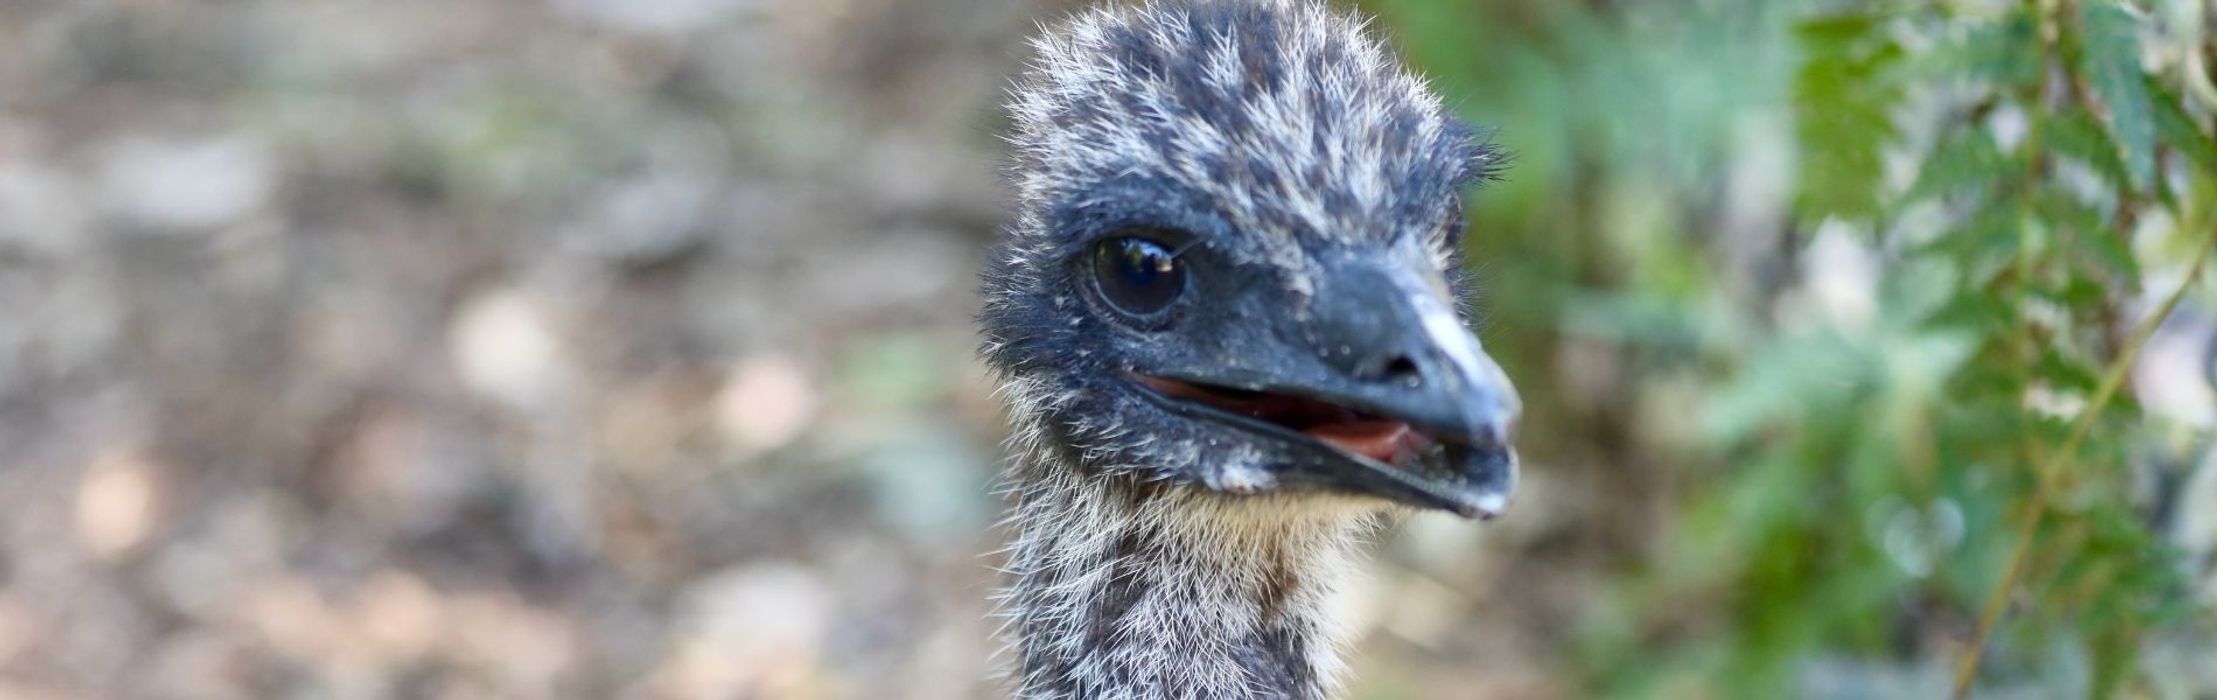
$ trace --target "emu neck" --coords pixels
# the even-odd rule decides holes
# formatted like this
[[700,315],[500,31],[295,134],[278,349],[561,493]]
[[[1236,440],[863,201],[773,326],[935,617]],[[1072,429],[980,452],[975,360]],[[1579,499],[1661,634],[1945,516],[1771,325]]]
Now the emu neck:
[[1013,578],[1007,602],[1020,670],[1020,697],[1215,698],[1322,698],[1336,690],[1340,636],[1327,601],[1345,575],[1356,540],[1375,518],[1367,508],[1289,497],[1232,497],[1127,477],[1091,475],[1036,454],[1020,459],[1014,470],[1017,535],[1008,565]]

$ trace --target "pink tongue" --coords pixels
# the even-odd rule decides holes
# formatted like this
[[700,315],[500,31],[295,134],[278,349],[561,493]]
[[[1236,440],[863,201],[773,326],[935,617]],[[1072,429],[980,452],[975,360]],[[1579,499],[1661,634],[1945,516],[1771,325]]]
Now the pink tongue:
[[1394,421],[1358,421],[1316,425],[1305,429],[1304,433],[1345,451],[1383,462],[1390,462],[1395,455],[1403,437],[1409,433],[1409,428],[1406,424]]

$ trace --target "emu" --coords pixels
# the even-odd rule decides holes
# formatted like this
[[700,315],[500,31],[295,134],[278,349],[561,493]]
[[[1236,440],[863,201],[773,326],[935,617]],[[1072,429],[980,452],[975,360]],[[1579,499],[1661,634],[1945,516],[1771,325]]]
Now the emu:
[[1429,508],[1489,520],[1505,510],[1517,476],[1512,440],[1520,405],[1512,385],[1464,324],[1463,191],[1495,174],[1503,159],[1478,132],[1455,117],[1353,17],[1312,0],[1156,0],[1082,11],[1034,40],[1035,60],[1011,92],[1014,216],[993,248],[984,273],[983,350],[1010,414],[1008,586],[1002,593],[1017,695],[1027,698],[1320,698],[1340,689],[1342,632],[1330,604],[1363,536],[1396,514]]

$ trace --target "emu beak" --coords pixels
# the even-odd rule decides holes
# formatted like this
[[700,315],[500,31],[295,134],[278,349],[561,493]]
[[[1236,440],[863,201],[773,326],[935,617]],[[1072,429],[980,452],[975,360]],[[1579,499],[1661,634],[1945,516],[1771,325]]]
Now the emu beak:
[[1277,475],[1279,481],[1453,512],[1465,517],[1491,519],[1505,512],[1515,486],[1517,462],[1512,443],[1521,406],[1513,386],[1451,307],[1439,272],[1352,254],[1326,264],[1308,313],[1274,314],[1258,321],[1278,326],[1274,335],[1285,341],[1277,350],[1251,354],[1241,369],[1203,367],[1145,378],[1145,383],[1190,415],[1281,438],[1288,458]]

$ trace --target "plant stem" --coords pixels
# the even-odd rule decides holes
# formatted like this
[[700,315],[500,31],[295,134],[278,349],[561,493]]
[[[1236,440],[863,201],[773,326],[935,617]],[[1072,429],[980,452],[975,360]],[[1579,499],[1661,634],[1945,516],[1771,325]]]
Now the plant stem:
[[2141,322],[2105,373],[2099,386],[2076,420],[2063,446],[2041,462],[2036,472],[2036,491],[2017,523],[2017,539],[2002,575],[1988,597],[1976,632],[1958,667],[1953,696],[1959,700],[1968,696],[1989,635],[2003,613],[2009,593],[2017,581],[2039,524],[2046,514],[2057,477],[2069,464],[2102,412],[2119,389],[2144,344],[2199,278],[2213,247],[2217,247],[2217,227],[2202,240],[2190,262],[2187,275],[2159,306]]

